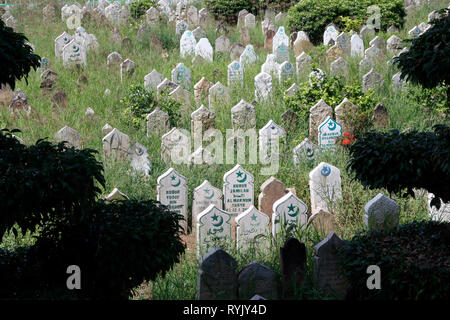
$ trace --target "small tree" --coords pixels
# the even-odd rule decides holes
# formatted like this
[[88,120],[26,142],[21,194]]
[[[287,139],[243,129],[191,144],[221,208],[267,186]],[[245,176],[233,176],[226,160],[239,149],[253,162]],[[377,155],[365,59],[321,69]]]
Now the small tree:
[[25,78],[26,82],[32,67],[35,71],[40,65],[40,58],[37,54],[32,54],[33,50],[30,45],[26,44],[28,40],[26,36],[20,33],[14,32],[12,28],[6,26],[4,22],[0,19],[0,85],[7,84],[14,90],[16,81]]
[[447,85],[447,105],[449,105],[450,87],[450,20],[449,9],[443,9],[439,11],[439,17],[431,22],[432,26],[424,33],[417,38],[412,40],[411,48],[394,59],[394,63],[397,64],[401,71],[401,78],[429,89],[441,85]]

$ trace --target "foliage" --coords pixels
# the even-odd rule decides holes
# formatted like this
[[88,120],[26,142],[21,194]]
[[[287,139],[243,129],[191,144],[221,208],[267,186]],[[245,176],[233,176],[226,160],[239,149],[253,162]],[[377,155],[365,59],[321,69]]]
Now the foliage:
[[245,10],[256,15],[260,10],[264,10],[270,7],[277,11],[281,11],[286,9],[296,2],[292,0],[205,0],[205,3],[208,10],[214,17],[217,20],[225,21],[230,24],[236,24],[238,18],[238,14],[241,10]]
[[156,1],[154,0],[139,0],[130,4],[130,11],[131,15],[134,19],[138,19],[143,15],[145,15],[146,11],[152,7],[156,7]]
[[0,235],[17,223],[22,229],[34,231],[36,225],[41,225],[51,221],[65,220],[74,208],[81,207],[94,200],[100,191],[97,181],[103,187],[105,183],[102,165],[95,158],[96,150],[90,149],[77,150],[73,147],[69,147],[63,143],[53,144],[44,140],[38,140],[35,145],[27,146],[21,144],[10,135],[16,131],[6,132],[0,135],[0,187],[1,191],[0,196]]
[[[36,242],[30,246],[20,247],[14,250],[0,249],[0,279],[2,283],[0,298],[89,299],[127,299],[135,287],[145,280],[151,280],[164,273],[178,260],[185,247],[181,243],[179,222],[182,217],[151,200],[139,202],[135,200],[107,202],[95,200],[100,190],[98,184],[104,186],[103,167],[94,157],[95,151],[90,149],[80,150],[66,147],[63,142],[55,145],[41,139],[34,145],[24,146],[11,136],[11,130],[0,135],[0,187],[2,191],[0,202],[0,226],[2,231],[10,228],[17,233],[14,223],[23,229],[34,230],[37,226]],[[67,291],[66,281],[69,276],[66,271],[71,264],[81,267],[82,290]]]
[[[431,26],[428,30],[417,38],[412,40],[412,45],[408,52],[403,53],[394,59],[394,63],[397,64],[401,71],[401,78],[423,86],[425,88],[433,88],[439,85],[450,84],[450,18],[449,9],[443,9],[439,11],[441,17],[432,21]],[[450,87],[447,87],[447,100],[449,99]]]
[[176,126],[180,117],[179,111],[181,104],[167,95],[169,94],[163,91],[157,101],[154,90],[147,90],[141,85],[130,85],[128,94],[121,101],[122,104],[126,106],[124,113],[134,127],[139,128],[146,117],[151,112],[157,107],[169,114],[170,125]]
[[32,67],[35,71],[40,65],[40,58],[37,54],[32,54],[33,50],[30,45],[26,43],[28,40],[26,36],[20,33],[14,32],[12,28],[6,26],[2,19],[0,19],[0,79],[0,84],[8,84],[14,91],[16,79],[17,80],[24,78],[28,84],[28,75]]
[[302,30],[306,32],[313,43],[317,44],[321,42],[325,28],[328,24],[333,23],[340,28],[344,29],[349,26],[349,19],[354,20],[351,26],[356,27],[358,21],[365,21],[372,15],[367,12],[367,8],[373,5],[377,5],[380,9],[381,17],[381,29],[386,30],[391,24],[399,27],[403,26],[405,14],[403,0],[363,0],[359,1],[347,0],[300,0],[297,4],[289,9],[287,22],[289,30],[292,32]]
[[428,89],[418,86],[408,86],[408,90],[407,94],[423,109],[432,111],[441,112],[447,115],[450,115],[450,107],[448,103],[447,97],[447,93],[450,89],[449,90],[450,85],[444,85]]
[[340,24],[344,25],[343,26],[343,31],[346,32],[354,31],[356,30],[360,30],[360,29],[363,24],[363,20],[360,18],[353,18],[341,16],[339,18]]
[[393,130],[389,133],[375,132],[369,132],[357,138],[356,142],[350,147],[350,158],[347,167],[353,174],[355,179],[359,181],[364,187],[373,188],[385,188],[390,192],[399,192],[405,189],[410,195],[414,195],[413,188],[423,188],[436,195],[431,204],[440,207],[439,196],[446,202],[450,201],[450,163],[450,127],[443,125],[436,125],[433,132],[420,132],[414,131],[401,133],[397,130]]
[[[450,223],[440,223],[432,221],[420,222],[414,222],[399,226],[398,230],[380,231],[372,231],[356,235],[352,240],[347,242],[342,251],[344,271],[351,284],[348,299],[368,300],[373,299],[392,300],[447,299],[450,294],[450,286],[444,285],[450,281]],[[377,265],[381,272],[381,290],[368,290],[366,283],[368,276],[366,270],[369,265]]]
[[311,86],[308,81],[304,82],[299,86],[300,90],[295,92],[295,96],[287,96],[284,98],[286,109],[290,108],[301,118],[307,120],[309,117],[309,109],[322,99],[333,108],[340,104],[344,98],[348,98],[357,108],[358,112],[354,114],[348,119],[348,123],[355,129],[354,134],[358,134],[370,128],[369,114],[371,113],[376,103],[373,90],[369,90],[363,94],[360,84],[348,85],[344,85],[340,78],[335,76],[325,76],[322,82],[313,77]]

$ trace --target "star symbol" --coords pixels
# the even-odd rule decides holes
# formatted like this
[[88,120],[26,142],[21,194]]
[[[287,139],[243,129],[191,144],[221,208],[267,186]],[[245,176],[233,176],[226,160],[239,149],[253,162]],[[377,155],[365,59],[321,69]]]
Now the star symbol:
[[243,173],[244,172],[239,171],[238,173],[237,171],[237,177],[240,177],[238,178],[242,177]]
[[206,193],[209,193],[211,191],[208,189],[204,189],[205,194]]
[[257,219],[256,215],[254,213],[251,217],[252,221],[256,221]]
[[212,216],[213,221],[218,221],[219,216],[216,215],[218,214],[214,214],[214,216]]
[[296,208],[292,203],[288,208],[290,213],[290,211],[294,212],[295,207]]
[[171,177],[172,182],[173,181],[177,178],[173,175],[172,177]]

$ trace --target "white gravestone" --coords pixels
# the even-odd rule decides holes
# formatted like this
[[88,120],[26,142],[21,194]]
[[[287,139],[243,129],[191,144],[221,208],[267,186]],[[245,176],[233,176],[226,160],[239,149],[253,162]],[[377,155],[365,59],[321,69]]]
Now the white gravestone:
[[201,256],[208,252],[219,244],[218,242],[227,241],[231,241],[232,237],[232,225],[231,223],[232,217],[229,213],[218,208],[213,204],[211,204],[197,216],[196,225],[198,255]]
[[193,56],[195,53],[195,49],[197,42],[194,35],[193,35],[192,31],[188,30],[185,30],[180,40],[180,55],[183,59],[187,57],[188,56]]
[[78,43],[74,40],[71,40],[67,45],[63,47],[62,51],[63,65],[65,66],[69,66],[73,64],[82,65],[86,66],[87,65],[86,54],[86,50],[84,46]]
[[267,238],[261,237],[267,233],[270,220],[269,216],[257,210],[253,205],[245,211],[236,217],[235,221],[237,226],[236,233],[236,244],[238,248],[245,249],[253,245],[257,246],[261,245],[265,247],[268,243]]
[[178,63],[174,69],[173,69],[171,74],[172,76],[172,81],[182,86],[183,88],[188,89],[191,87],[191,70],[188,68],[182,63]]
[[[285,130],[274,122],[273,120],[269,120],[269,121],[264,127],[259,130],[259,152],[260,158],[263,163],[266,163],[275,156],[279,156],[279,141],[286,136]],[[271,150],[275,148],[277,150]]]
[[269,73],[262,72],[256,76],[255,77],[254,81],[255,89],[255,99],[258,101],[263,101],[269,99],[272,95],[272,78]]
[[227,69],[228,71],[228,81],[227,85],[230,86],[240,84],[238,85],[243,85],[243,69],[241,64],[237,61],[233,61],[233,62],[229,64]]
[[195,47],[195,55],[200,57],[207,61],[212,62],[213,62],[213,49],[208,39],[206,38],[201,38]]
[[69,34],[65,32],[62,33],[62,34],[55,39],[55,57],[58,58],[62,57],[62,51],[65,45],[66,45],[71,41],[73,40],[73,37]]
[[306,227],[308,218],[307,213],[308,206],[294,194],[291,191],[284,196],[276,201],[273,205],[272,226],[272,233],[274,237],[281,230],[283,226],[287,227],[294,226],[302,229]]
[[319,149],[317,145],[316,145],[307,138],[305,138],[300,144],[293,149],[293,153],[294,165],[298,166],[301,160],[308,161],[313,161],[315,160],[318,153],[319,153]]
[[224,105],[229,105],[231,100],[230,93],[229,89],[225,86],[223,85],[219,82],[218,82],[212,86],[208,91],[209,92],[208,97],[209,109],[213,110],[218,107]]
[[272,52],[276,52],[274,51],[283,43],[288,49],[289,47],[289,38],[286,34],[285,29],[283,26],[280,26],[277,32],[273,38],[272,48]]
[[254,204],[254,177],[250,173],[245,170],[238,164],[224,175],[223,180],[224,209],[235,217],[236,216],[244,211]]
[[325,121],[320,124],[318,128],[318,140],[319,146],[321,150],[327,150],[334,149],[335,145],[336,139],[342,136],[342,125],[338,123],[329,116]]
[[325,162],[322,162],[309,173],[309,183],[311,199],[311,208],[312,214],[318,213],[322,210],[333,214],[333,204],[342,198],[341,180],[340,169]]
[[193,190],[192,211],[192,221],[194,225],[197,220],[197,216],[203,211],[211,204],[215,205],[217,208],[222,209],[224,204],[222,202],[223,198],[222,191],[219,189],[211,185],[209,181],[206,180],[201,184]]
[[256,62],[257,59],[257,56],[254,49],[252,45],[248,44],[245,48],[239,59],[241,64],[242,68],[246,68],[244,67],[252,65]]

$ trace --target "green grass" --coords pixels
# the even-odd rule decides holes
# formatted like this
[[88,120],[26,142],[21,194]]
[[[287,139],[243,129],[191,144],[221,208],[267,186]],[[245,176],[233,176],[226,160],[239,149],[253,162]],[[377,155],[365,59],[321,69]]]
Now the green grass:
[[[16,87],[24,90],[33,111],[31,116],[13,119],[5,107],[0,107],[0,127],[17,128],[23,131],[17,135],[29,144],[45,137],[52,139],[59,129],[67,125],[81,133],[84,147],[99,150],[98,159],[104,162],[106,185],[103,195],[107,194],[115,187],[134,199],[156,199],[156,178],[170,168],[160,158],[160,140],[147,138],[144,123],[139,129],[132,126],[128,118],[124,114],[124,107],[119,100],[126,95],[130,84],[143,84],[144,76],[155,69],[169,79],[172,70],[178,62],[183,62],[192,70],[192,84],[196,83],[204,76],[211,82],[227,83],[227,65],[231,62],[228,55],[215,54],[213,62],[196,66],[192,65],[191,59],[180,59],[178,44],[174,25],[162,25],[152,30],[141,39],[136,36],[138,24],[134,22],[119,28],[123,38],[127,36],[132,39],[133,47],[129,50],[122,49],[120,45],[109,41],[110,31],[105,25],[90,24],[84,25],[87,32],[95,34],[101,46],[95,53],[88,53],[88,67],[81,71],[65,69],[54,57],[54,39],[67,29],[59,19],[57,23],[41,23],[41,8],[47,4],[42,1],[36,9],[21,10],[15,6],[12,11],[19,23],[19,30],[26,34],[40,56],[48,58],[51,62],[50,68],[58,73],[58,87],[63,89],[68,97],[68,106],[64,109],[53,109],[50,102],[51,96],[42,94],[40,88],[40,73],[31,71],[28,84],[21,80]],[[306,119],[299,119],[296,129],[289,133],[287,157],[281,157],[280,170],[275,176],[289,187],[295,188],[299,198],[306,203],[310,204],[310,194],[308,184],[308,173],[322,160],[341,168],[343,197],[337,205],[335,213],[338,225],[337,233],[344,239],[350,239],[357,231],[365,229],[362,218],[364,205],[380,191],[386,194],[386,190],[364,190],[360,183],[353,181],[345,169],[348,158],[347,151],[339,148],[335,154],[325,153],[312,163],[302,163],[294,169],[291,149],[308,135],[308,123]],[[387,106],[391,119],[390,129],[406,129],[429,130],[433,124],[448,122],[442,115],[423,111],[405,92],[397,93],[392,92],[390,79],[397,70],[389,70],[384,60],[375,67],[385,77],[384,85],[376,93],[377,100]],[[152,283],[147,283],[136,289],[135,299],[196,299],[197,261],[195,250],[189,250],[172,270]],[[107,123],[130,136],[132,144],[139,142],[148,148],[153,168],[150,177],[146,179],[131,176],[129,162],[115,163],[104,160],[102,154],[102,127]],[[253,78],[260,72],[261,64],[265,62],[264,38],[261,32],[261,20],[254,29],[250,30],[250,37],[259,61],[245,70],[243,87],[231,90],[232,104],[216,108],[216,128],[223,132],[231,126],[230,108],[242,99],[251,102],[255,99]],[[173,165],[176,170],[188,178],[189,206],[192,201],[191,191],[206,179],[220,189],[224,173],[232,168],[234,164],[227,165],[199,166]],[[282,99],[287,84],[280,85],[274,76],[273,80],[274,90],[273,99],[266,103],[256,104],[257,131],[271,119],[281,125],[281,115],[286,109]],[[253,259],[273,269],[279,277],[279,248],[284,240],[279,238],[271,250],[244,252],[231,248],[230,253],[237,259],[240,269]],[[413,198],[390,194],[400,207],[400,223],[428,219],[425,197]],[[312,281],[313,247],[325,236],[309,231],[305,237],[308,259],[307,283],[296,292],[295,299],[328,299],[315,290]],[[124,59],[129,58],[136,62],[138,66],[134,75],[121,83],[118,69],[108,72],[105,58],[113,51],[119,52]],[[433,5],[420,8],[408,17],[404,28],[399,34],[404,38],[408,30],[426,20],[429,12],[447,5],[447,1],[435,1]],[[19,232],[17,239],[11,232],[4,235],[1,247],[6,248],[33,244],[30,232],[24,236]],[[252,165],[243,164],[244,168],[255,176],[255,203],[261,184],[270,177],[259,175],[261,164]],[[350,76],[343,80],[348,83],[361,82],[357,60],[350,59]],[[181,116],[178,127],[190,130],[190,113],[200,106],[191,105]],[[149,39],[157,31],[166,49],[156,50],[150,43]],[[205,30],[212,46],[217,36],[214,24],[210,24]],[[313,59],[326,73],[329,69],[322,56],[313,55]],[[230,27],[230,43],[239,42],[240,36],[236,29]],[[94,108],[95,116],[91,121],[83,115],[88,107]],[[89,84],[78,86],[77,80],[81,73],[87,77]],[[306,80],[295,77],[292,81],[298,83]],[[111,90],[109,97],[103,94],[106,88]],[[295,64],[295,56],[291,52],[291,62]],[[320,47],[314,52],[323,52]]]

